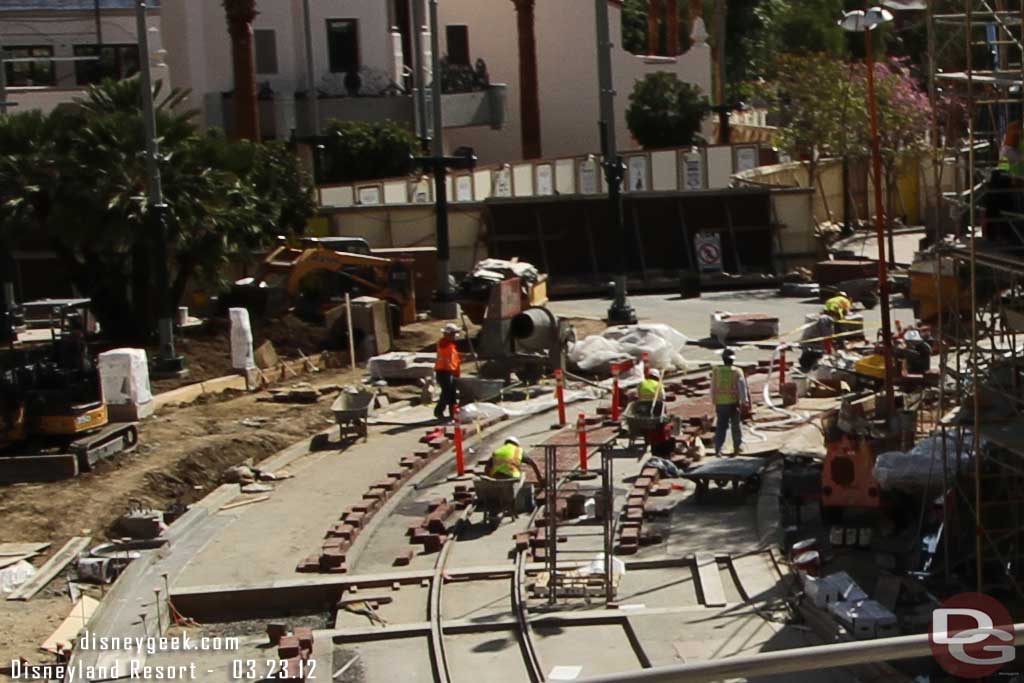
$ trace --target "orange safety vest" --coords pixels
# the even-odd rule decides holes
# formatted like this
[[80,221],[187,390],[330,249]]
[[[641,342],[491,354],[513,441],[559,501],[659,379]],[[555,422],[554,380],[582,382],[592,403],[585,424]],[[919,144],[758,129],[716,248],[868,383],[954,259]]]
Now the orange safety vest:
[[442,338],[437,345],[437,358],[435,364],[435,371],[445,371],[450,372],[456,376],[460,376],[461,358],[455,342],[446,338]]

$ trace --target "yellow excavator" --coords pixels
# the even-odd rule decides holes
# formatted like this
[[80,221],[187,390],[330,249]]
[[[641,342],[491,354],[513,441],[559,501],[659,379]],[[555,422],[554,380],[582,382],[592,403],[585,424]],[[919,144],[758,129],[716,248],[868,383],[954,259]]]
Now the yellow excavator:
[[[118,452],[131,450],[137,445],[138,437],[136,423],[110,423],[98,369],[87,345],[85,319],[88,314],[89,299],[70,299],[28,303],[23,306],[50,311],[45,329],[34,329],[21,336],[13,322],[21,317],[16,308],[5,301],[0,319],[0,400],[0,457],[74,455],[74,472],[87,471],[99,460]],[[42,468],[24,468],[35,481],[67,476],[68,468],[62,467],[51,476]],[[5,468],[0,476],[18,481],[17,468]]]
[[236,282],[232,290],[231,302],[244,305],[255,313],[277,314],[294,306],[301,315],[319,315],[337,304],[346,292],[354,296],[372,296],[389,302],[394,331],[416,319],[416,303],[413,282],[414,261],[410,258],[383,258],[371,256],[365,241],[359,238],[305,238],[300,248],[283,245],[273,250],[260,265],[255,275]]

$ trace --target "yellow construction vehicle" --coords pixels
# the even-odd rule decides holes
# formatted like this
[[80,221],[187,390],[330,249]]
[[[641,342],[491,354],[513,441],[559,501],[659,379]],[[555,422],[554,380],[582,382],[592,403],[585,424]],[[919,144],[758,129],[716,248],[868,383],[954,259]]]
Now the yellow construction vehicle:
[[319,239],[303,239],[302,249],[281,245],[268,255],[254,276],[237,281],[232,291],[232,301],[241,303],[255,313],[277,314],[294,305],[300,314],[319,315],[336,304],[346,292],[355,296],[372,296],[389,302],[392,308],[393,330],[416,320],[416,303],[413,285],[413,260],[409,258],[380,258],[369,255],[369,250],[362,239],[345,238],[343,244],[331,238]]
[[[135,423],[110,424],[98,370],[89,351],[85,336],[85,319],[89,299],[33,301],[24,306],[40,303],[53,314],[45,322],[47,328],[31,330],[36,333],[22,336],[7,330],[4,336],[7,346],[0,351],[0,455],[5,465],[0,471],[0,480],[15,481],[57,479],[90,469],[95,462],[115,453],[133,449],[139,440]],[[47,471],[49,463],[54,465],[52,472]]]

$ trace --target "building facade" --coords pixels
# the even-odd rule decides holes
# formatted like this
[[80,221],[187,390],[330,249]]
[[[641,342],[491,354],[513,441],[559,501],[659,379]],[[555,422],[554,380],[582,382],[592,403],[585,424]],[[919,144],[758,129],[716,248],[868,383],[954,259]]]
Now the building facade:
[[[86,87],[107,78],[125,78],[137,73],[140,62],[137,35],[135,5],[133,0],[54,0],[0,0],[0,44],[3,48],[6,83],[6,100],[14,111],[37,109],[47,111],[83,95]],[[160,28],[159,0],[150,0],[147,22],[155,79],[168,80],[168,73],[164,64]]]

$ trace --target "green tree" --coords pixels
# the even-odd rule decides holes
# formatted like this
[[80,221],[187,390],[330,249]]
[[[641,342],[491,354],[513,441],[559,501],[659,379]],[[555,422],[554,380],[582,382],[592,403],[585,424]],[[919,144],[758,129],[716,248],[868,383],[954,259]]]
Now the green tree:
[[[0,233],[13,245],[34,229],[45,231],[76,289],[93,299],[93,309],[109,334],[121,340],[143,340],[153,329],[157,288],[153,267],[157,247],[149,224],[145,148],[138,79],[92,86],[83,100],[43,118],[30,113],[0,116]],[[311,184],[295,156],[288,157],[280,146],[228,142],[219,129],[200,134],[190,112],[174,112],[187,94],[175,90],[162,98],[159,85],[155,93],[161,169],[167,212],[172,297],[178,302],[189,281],[198,276],[214,282],[231,253],[266,243],[274,234],[298,228],[313,211]],[[11,138],[30,134],[29,142],[18,143]]]
[[413,170],[410,156],[416,153],[418,146],[417,138],[405,127],[393,121],[369,122],[332,120],[327,123],[321,169],[322,177],[328,182],[342,183],[376,179],[406,175]]
[[776,64],[778,77],[765,92],[780,122],[779,144],[794,160],[804,160],[808,166],[809,185],[813,187],[817,178],[818,163],[824,156],[856,153],[857,145],[863,143],[863,136],[849,132],[852,126],[855,130],[863,119],[865,98],[856,92],[849,68],[842,61],[822,53],[781,55]]
[[698,132],[708,109],[706,98],[702,95],[699,87],[682,81],[674,74],[666,72],[656,72],[635,83],[626,114],[627,125],[636,140],[645,148],[675,147],[692,145],[700,139]]

